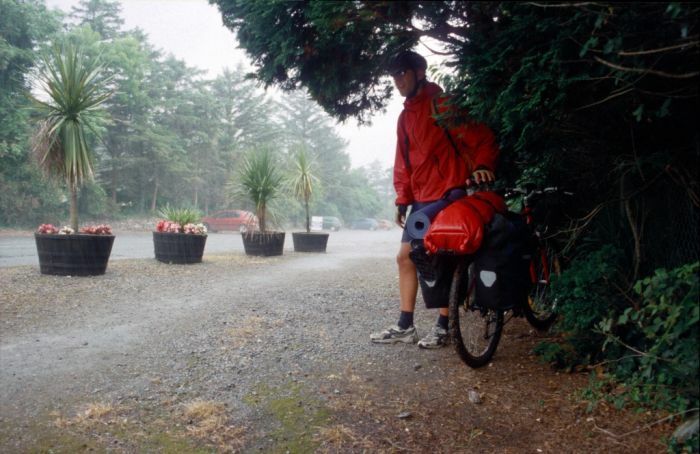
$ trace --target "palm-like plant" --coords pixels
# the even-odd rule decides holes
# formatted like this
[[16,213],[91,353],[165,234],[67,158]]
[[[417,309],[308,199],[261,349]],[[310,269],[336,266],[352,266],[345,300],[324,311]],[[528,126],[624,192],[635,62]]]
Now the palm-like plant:
[[316,175],[316,167],[315,162],[305,149],[301,148],[294,156],[294,167],[289,181],[294,195],[303,201],[305,209],[306,231],[310,234],[310,219],[309,202],[314,188],[320,180]]
[[84,182],[93,178],[93,155],[87,141],[86,130],[92,131],[95,135],[99,136],[97,128],[103,116],[101,106],[111,95],[107,88],[109,79],[102,77],[102,68],[97,59],[91,59],[81,53],[75,45],[67,42],[62,45],[54,46],[51,53],[42,59],[42,65],[37,77],[39,87],[46,100],[30,95],[34,104],[34,110],[38,117],[38,127],[32,138],[33,149],[37,156],[41,167],[50,175],[63,178],[70,191],[70,222],[73,229],[78,230],[77,190]]
[[182,226],[189,224],[196,224],[200,222],[202,216],[199,210],[191,208],[174,208],[167,205],[158,212],[159,216],[169,221],[178,223]]
[[267,219],[269,204],[273,199],[277,197],[283,178],[279,172],[273,158],[272,153],[269,149],[265,148],[251,152],[244,158],[242,167],[239,175],[240,179],[237,186],[237,192],[251,200],[255,206],[256,215],[258,219],[261,232],[267,232]]

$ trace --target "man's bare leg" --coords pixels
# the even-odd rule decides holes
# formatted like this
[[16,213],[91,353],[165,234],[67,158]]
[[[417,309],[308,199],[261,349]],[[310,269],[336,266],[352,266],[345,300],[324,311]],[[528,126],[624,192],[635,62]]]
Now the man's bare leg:
[[409,253],[411,249],[410,244],[402,242],[396,259],[398,264],[399,274],[400,310],[406,312],[414,312],[415,308],[418,284],[417,274],[415,265],[409,257]]

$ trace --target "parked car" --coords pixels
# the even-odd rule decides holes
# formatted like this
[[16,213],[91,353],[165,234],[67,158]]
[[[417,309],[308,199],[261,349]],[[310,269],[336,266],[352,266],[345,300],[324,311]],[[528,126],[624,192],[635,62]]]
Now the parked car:
[[207,228],[208,232],[227,231],[238,231],[242,233],[251,230],[258,230],[258,221],[256,216],[251,212],[243,210],[224,210],[215,212],[208,216],[203,217],[201,221]]
[[335,217],[333,217],[323,216],[322,227],[323,230],[339,231],[342,226],[342,224],[339,218]]
[[378,221],[378,228],[384,230],[390,230],[394,227],[394,223],[390,221],[385,219],[382,219]]
[[378,228],[378,224],[376,220],[371,218],[362,218],[354,221],[351,225],[351,229],[356,229],[369,230],[373,231]]

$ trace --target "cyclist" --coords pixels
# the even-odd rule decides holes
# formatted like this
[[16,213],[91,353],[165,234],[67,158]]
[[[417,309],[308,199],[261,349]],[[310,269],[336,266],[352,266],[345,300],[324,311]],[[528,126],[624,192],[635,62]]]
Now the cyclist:
[[[456,114],[438,85],[426,79],[427,62],[422,56],[412,51],[404,51],[395,56],[390,62],[387,68],[400,94],[405,97],[404,108],[398,119],[396,153],[393,179],[396,192],[396,221],[404,230],[397,258],[399,273],[400,315],[397,325],[370,335],[371,341],[377,343],[414,343],[419,340],[413,321],[418,285],[416,267],[409,257],[410,239],[405,228],[408,207],[415,211],[439,199],[450,189],[467,184],[470,176],[478,183],[493,181],[496,161],[499,153],[493,133],[486,125],[470,122],[444,128],[435,121],[435,113]],[[417,345],[422,348],[438,348],[446,344],[447,337],[448,307],[443,307],[440,312],[436,325]]]

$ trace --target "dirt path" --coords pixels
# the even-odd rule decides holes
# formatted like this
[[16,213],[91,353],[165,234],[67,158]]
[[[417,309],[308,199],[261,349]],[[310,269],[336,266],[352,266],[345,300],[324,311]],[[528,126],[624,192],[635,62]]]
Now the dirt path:
[[[576,396],[588,379],[585,375],[556,373],[528,352],[540,340],[520,319],[509,324],[492,366],[476,371],[463,365],[451,348],[426,352],[409,345],[379,346],[369,343],[367,333],[395,320],[398,291],[393,259],[394,237],[381,237],[362,254],[351,244],[321,257],[290,253],[278,258],[258,259],[232,254],[206,256],[203,264],[192,266],[163,265],[151,259],[114,261],[104,276],[80,279],[42,276],[35,267],[0,268],[0,407],[0,452],[209,452],[214,451],[274,452],[665,452],[659,437],[672,428],[660,425],[617,440],[604,431],[620,434],[634,430],[654,419],[654,415],[619,412],[604,406],[586,414],[586,402]],[[419,308],[416,316],[419,332],[426,332],[433,322],[433,314]],[[471,403],[466,394],[470,388],[480,393],[481,403]]]

